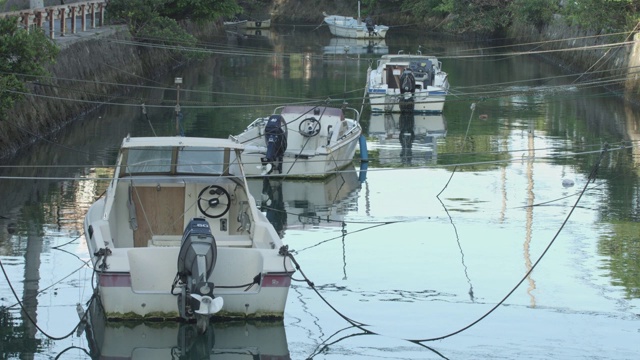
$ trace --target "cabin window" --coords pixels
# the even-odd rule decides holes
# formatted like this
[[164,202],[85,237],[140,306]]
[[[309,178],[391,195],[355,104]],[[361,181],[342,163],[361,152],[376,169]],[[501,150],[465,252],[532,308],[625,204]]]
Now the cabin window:
[[177,172],[180,173],[205,174],[220,174],[224,173],[224,166],[225,162],[224,155],[225,148],[216,149],[196,147],[184,147],[179,150],[178,157]]
[[126,173],[165,173],[171,171],[172,147],[155,147],[153,148],[132,148],[128,150]]

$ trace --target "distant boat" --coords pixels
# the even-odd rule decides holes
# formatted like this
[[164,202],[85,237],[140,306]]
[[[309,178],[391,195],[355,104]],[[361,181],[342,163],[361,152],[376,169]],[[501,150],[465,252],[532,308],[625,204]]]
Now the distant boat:
[[223,22],[224,26],[228,28],[245,29],[243,28],[250,29],[266,29],[270,28],[270,19],[264,20],[247,20],[233,19],[235,20],[227,21]]
[[364,22],[361,20],[360,13],[360,1],[358,1],[358,15],[357,19],[348,16],[334,15],[329,15],[323,12],[324,22],[327,24],[332,35],[340,37],[364,39],[365,38],[385,38],[386,34],[390,27],[383,25],[376,25],[371,17],[367,17]]
[[449,90],[448,74],[442,70],[442,64],[435,56],[421,55],[397,54],[393,55],[388,54],[380,56],[375,69],[371,69],[367,81],[367,92],[372,112],[399,112],[408,110],[419,113],[442,113],[446,97]]
[[242,157],[246,176],[280,175],[289,177],[308,178],[324,178],[341,169],[351,165],[362,131],[359,121],[360,114],[356,109],[322,106],[282,106],[275,109],[272,115],[255,119],[241,134],[229,136],[231,140],[246,147]]
[[268,20],[248,20],[245,27],[248,29],[266,29],[270,28],[270,24],[271,20],[267,19]]

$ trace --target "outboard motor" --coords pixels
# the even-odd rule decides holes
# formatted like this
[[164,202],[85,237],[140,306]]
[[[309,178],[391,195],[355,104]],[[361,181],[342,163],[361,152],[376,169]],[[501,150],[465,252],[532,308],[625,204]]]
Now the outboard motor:
[[400,79],[400,83],[401,85],[400,90],[401,94],[407,93],[408,92],[412,94],[415,92],[415,77],[413,73],[409,68],[405,68],[405,69],[401,75]]
[[221,310],[223,303],[223,298],[213,298],[214,283],[208,281],[215,266],[217,255],[216,244],[208,223],[204,218],[193,218],[186,227],[182,237],[177,266],[178,271],[177,276],[183,290],[178,296],[178,306],[181,317],[188,320],[196,317],[198,328],[202,334],[206,331],[211,316]]
[[286,123],[284,119],[281,115],[271,115],[269,118],[265,127],[265,138],[267,150],[266,152],[266,156],[261,159],[264,169],[263,173],[268,174],[272,172],[274,165],[281,174],[282,170],[282,165],[284,153],[287,147]]
[[370,35],[372,35],[375,31],[375,25],[373,20],[369,15],[365,20],[366,27],[369,34]]

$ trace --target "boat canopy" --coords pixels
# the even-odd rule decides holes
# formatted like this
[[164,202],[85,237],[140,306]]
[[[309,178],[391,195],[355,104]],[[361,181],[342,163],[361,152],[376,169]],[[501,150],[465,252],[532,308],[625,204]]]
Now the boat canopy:
[[230,141],[217,139],[194,139],[180,138],[167,137],[165,138],[149,138],[125,140],[122,147],[119,168],[119,177],[150,174],[161,175],[218,175],[241,174],[240,166],[238,160],[244,147]]

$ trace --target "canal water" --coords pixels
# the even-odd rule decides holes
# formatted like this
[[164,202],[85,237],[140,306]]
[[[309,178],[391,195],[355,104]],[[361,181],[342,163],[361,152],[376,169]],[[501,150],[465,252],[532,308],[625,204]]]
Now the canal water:
[[[141,87],[133,85],[129,94],[104,100],[106,104],[53,136],[39,141],[0,167],[0,329],[2,358],[258,359],[498,359],[547,359],[551,358],[636,359],[640,350],[640,206],[637,143],[640,114],[586,76],[570,73],[536,56],[513,55],[516,49],[443,37],[401,28],[392,29],[384,42],[359,42],[331,38],[326,27],[282,26],[255,34],[230,33],[200,45],[212,55]],[[240,132],[257,117],[268,115],[278,106],[296,103],[341,105],[344,101],[361,111],[369,157],[367,170],[356,156],[353,168],[322,181],[251,181],[252,194],[283,237],[301,267],[292,284],[283,321],[212,324],[206,336],[193,336],[191,328],[173,323],[95,323],[74,329],[92,294],[92,271],[81,225],[88,206],[106,189],[119,144],[125,136],[173,135],[176,131],[175,105],[180,105],[179,131],[189,136],[226,137]],[[371,114],[363,97],[367,70],[381,54],[403,52],[437,55],[453,86],[442,115],[404,117]],[[179,90],[174,81],[183,78]]]

